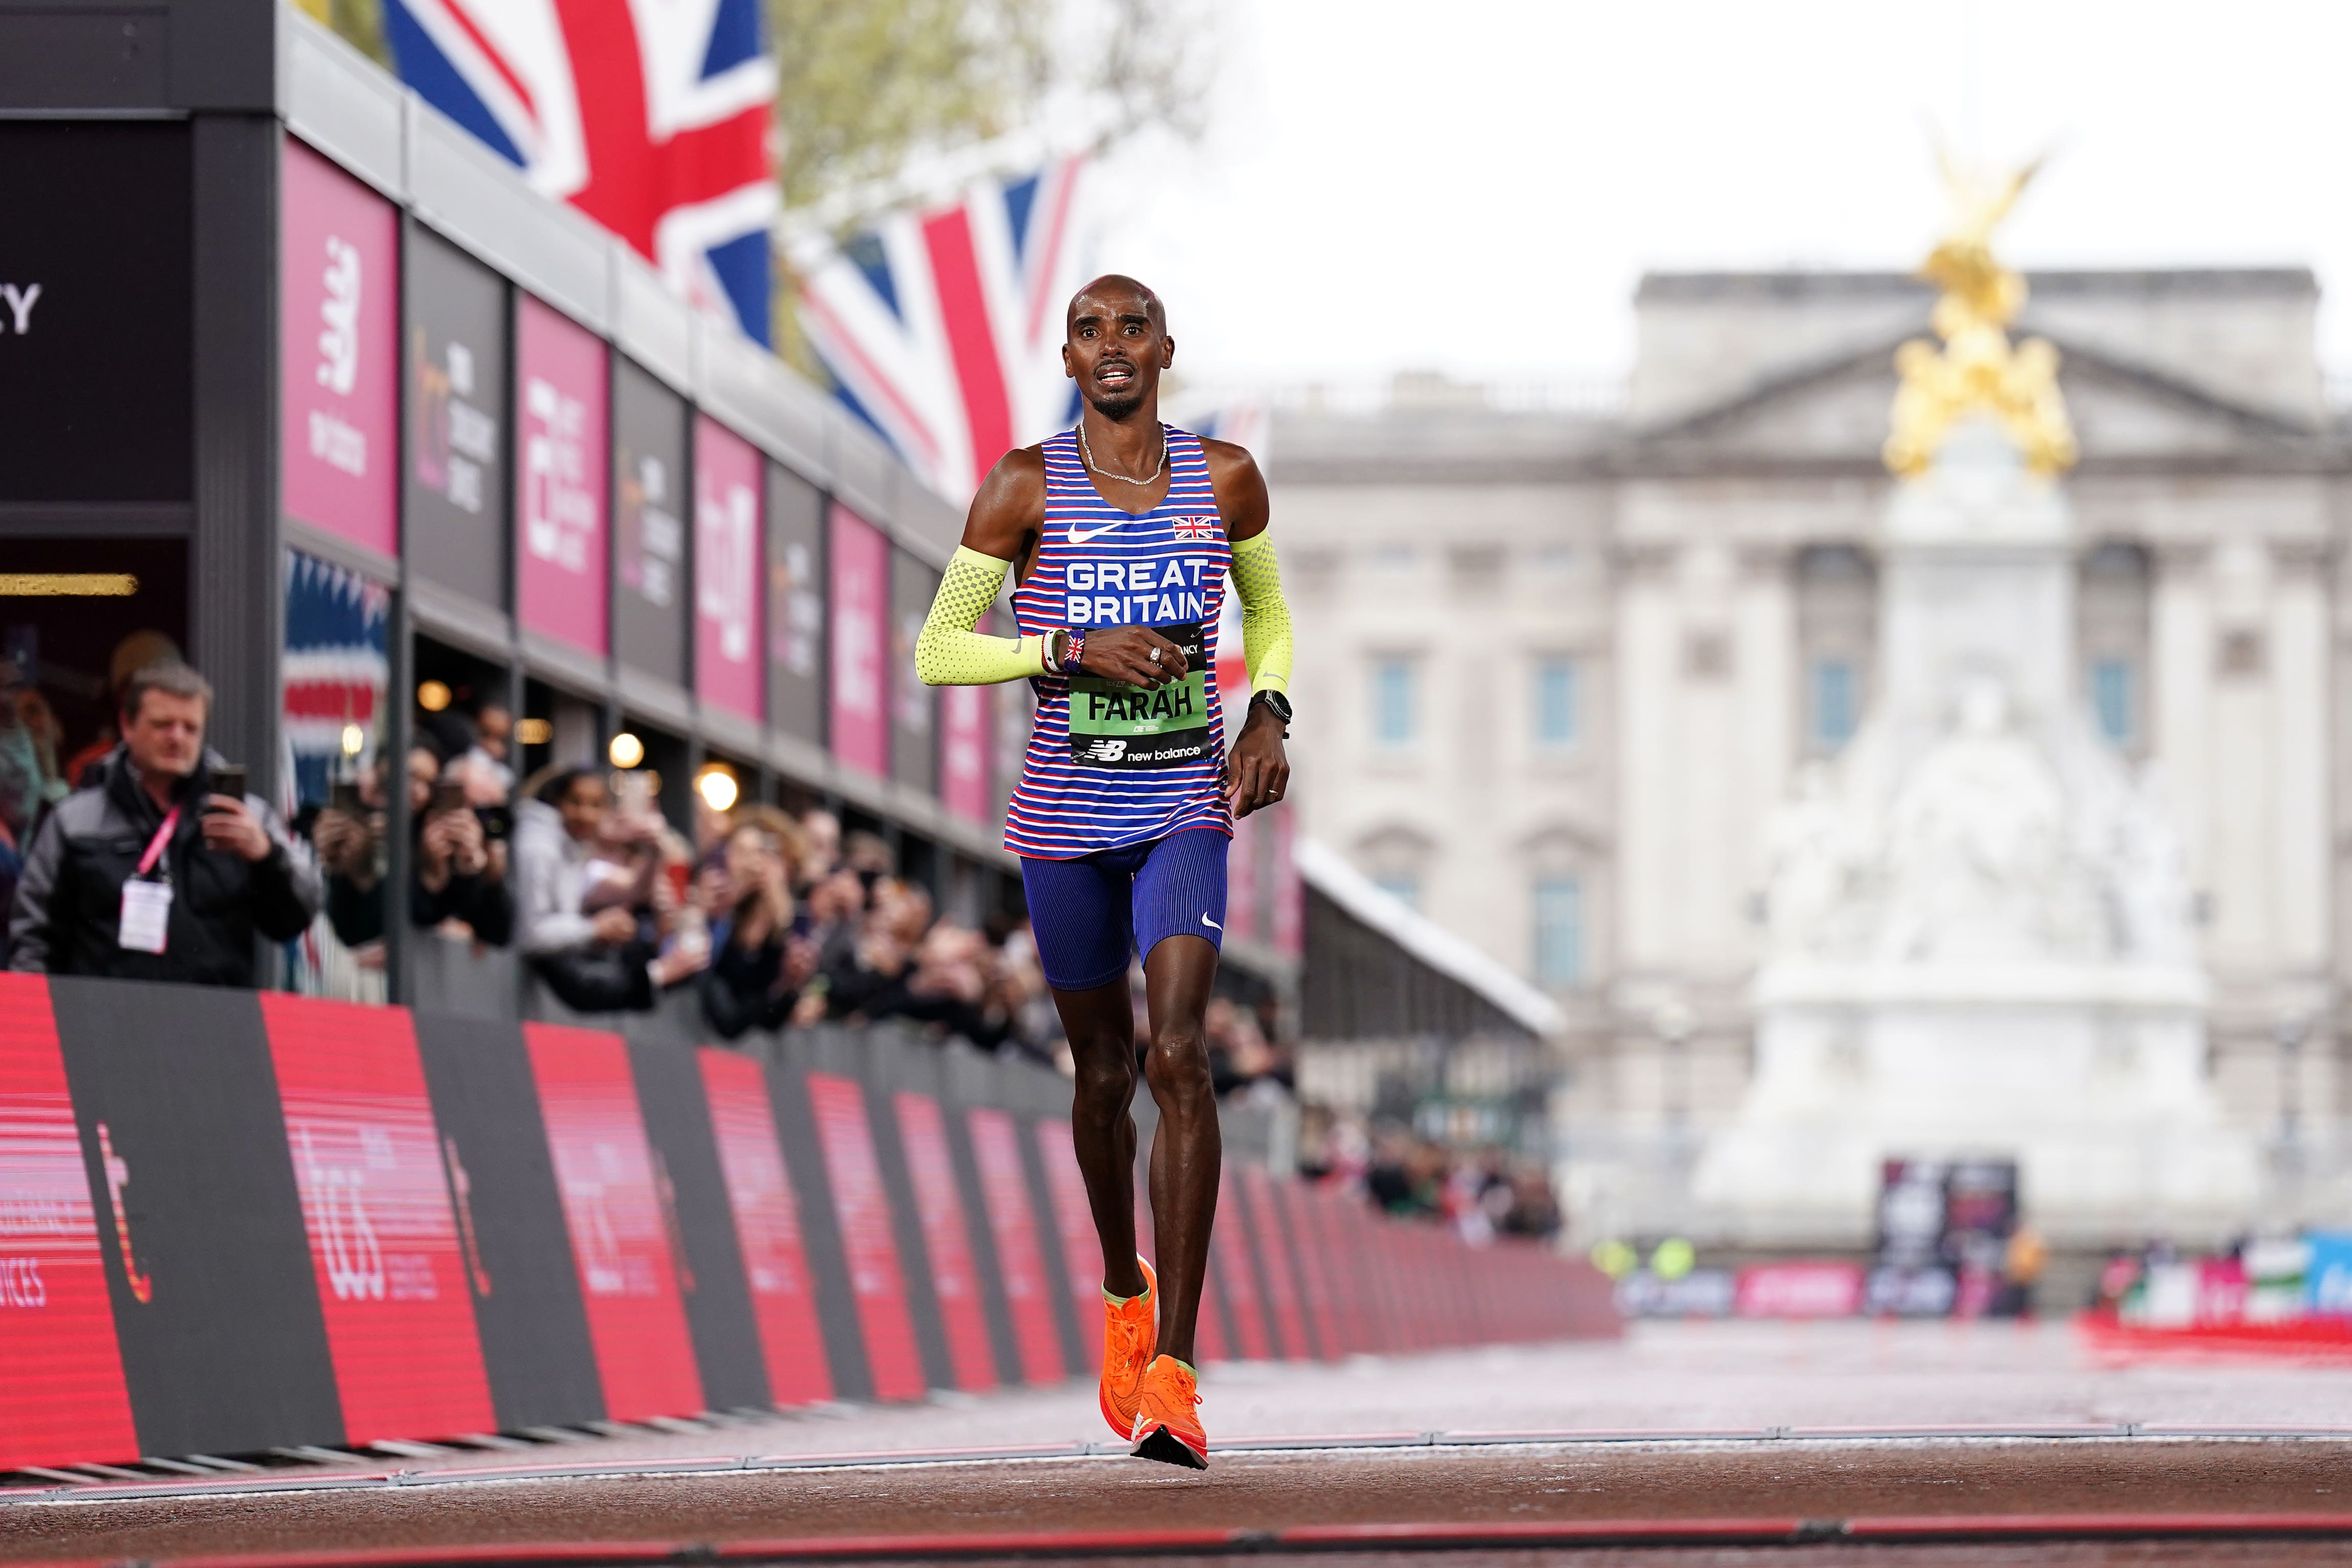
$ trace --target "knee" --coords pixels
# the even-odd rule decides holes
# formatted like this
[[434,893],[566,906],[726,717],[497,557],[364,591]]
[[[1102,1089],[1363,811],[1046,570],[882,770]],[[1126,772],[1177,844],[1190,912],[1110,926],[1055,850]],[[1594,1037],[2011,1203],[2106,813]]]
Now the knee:
[[1113,1051],[1088,1051],[1076,1064],[1074,1099],[1078,1114],[1097,1120],[1116,1117],[1127,1109],[1134,1092],[1134,1070],[1130,1059],[1131,1047]]
[[1213,1098],[1213,1084],[1204,1034],[1197,1026],[1163,1029],[1152,1040],[1146,1060],[1146,1070],[1157,1097],[1187,1104],[1204,1103]]

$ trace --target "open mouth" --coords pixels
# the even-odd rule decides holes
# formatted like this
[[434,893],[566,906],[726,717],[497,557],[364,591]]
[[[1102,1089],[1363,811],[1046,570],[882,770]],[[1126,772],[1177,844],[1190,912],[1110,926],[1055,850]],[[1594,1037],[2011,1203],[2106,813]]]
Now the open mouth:
[[1106,388],[1121,388],[1131,383],[1136,377],[1136,371],[1132,366],[1123,361],[1111,361],[1098,365],[1096,373],[1097,384]]

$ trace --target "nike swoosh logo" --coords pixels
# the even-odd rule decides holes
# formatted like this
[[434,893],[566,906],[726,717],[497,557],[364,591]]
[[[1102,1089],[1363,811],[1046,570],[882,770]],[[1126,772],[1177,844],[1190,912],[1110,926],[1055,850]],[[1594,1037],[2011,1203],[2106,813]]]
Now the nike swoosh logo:
[[1082,531],[1074,526],[1069,528],[1067,538],[1072,544],[1083,545],[1104,534],[1122,528],[1132,518],[1097,528],[1090,531]]
[[1222,926],[1204,914],[1201,916],[1201,920],[1203,925],[1214,929],[1222,930]]

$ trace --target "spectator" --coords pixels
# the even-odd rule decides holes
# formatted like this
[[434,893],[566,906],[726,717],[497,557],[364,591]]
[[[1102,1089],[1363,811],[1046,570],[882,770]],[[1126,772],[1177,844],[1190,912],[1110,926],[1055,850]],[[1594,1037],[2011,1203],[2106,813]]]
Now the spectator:
[[218,795],[209,786],[222,760],[202,744],[213,693],[202,676],[184,664],[169,660],[140,669],[125,685],[121,711],[122,745],[100,763],[95,786],[70,794],[43,823],[27,856],[12,911],[10,967],[18,970],[247,987],[254,983],[257,936],[282,943],[302,934],[321,905],[321,883],[310,854],[257,795]]
[[504,703],[491,698],[478,705],[473,718],[474,743],[465,756],[475,776],[494,782],[502,801],[511,795],[515,783],[512,712]]
[[[437,745],[421,732],[408,753],[406,774],[412,849],[407,904],[412,925],[428,929],[457,922],[471,938],[499,947],[511,940],[514,907],[506,883],[504,847],[489,840],[483,816],[503,808],[503,791],[474,771],[469,755],[444,767]],[[353,949],[382,939],[384,928],[384,788],[381,768],[361,782],[362,813],[330,805],[319,810],[311,836],[326,876],[326,912],[338,940]]]
[[699,981],[705,1018],[722,1040],[734,1040],[753,1027],[773,1030],[784,1027],[799,1002],[802,986],[816,967],[816,946],[807,936],[795,933],[786,858],[767,827],[748,820],[727,837],[723,862],[707,874],[703,885],[718,914],[711,925],[712,963]]
[[513,882],[519,943],[535,973],[566,1006],[582,1012],[651,1009],[660,991],[698,973],[709,962],[709,946],[686,944],[661,952],[662,923],[656,887],[665,883],[655,829],[641,812],[614,812],[604,777],[585,766],[555,771],[518,810],[513,845]]

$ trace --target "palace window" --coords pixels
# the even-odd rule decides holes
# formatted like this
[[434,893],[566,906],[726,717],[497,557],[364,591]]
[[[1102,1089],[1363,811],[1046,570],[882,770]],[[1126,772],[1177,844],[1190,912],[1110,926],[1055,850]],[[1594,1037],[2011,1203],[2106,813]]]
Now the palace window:
[[1372,729],[1376,743],[1385,749],[1402,749],[1418,740],[1418,671],[1413,658],[1391,655],[1376,658],[1372,664],[1370,690]]
[[1538,878],[1534,886],[1534,962],[1537,982],[1549,988],[1566,988],[1580,985],[1584,977],[1584,921],[1580,882],[1573,875],[1549,875]]
[[1814,749],[1834,753],[1851,739],[1858,725],[1859,710],[1856,667],[1851,659],[1832,656],[1814,660],[1809,680],[1809,728]]
[[1533,720],[1534,738],[1541,747],[1562,750],[1575,744],[1579,737],[1578,671],[1574,661],[1565,656],[1547,655],[1536,661],[1533,687],[1534,705]]
[[2110,656],[2093,659],[2089,674],[2091,704],[2100,734],[2112,744],[2127,747],[2137,740],[2137,673],[2133,661],[2124,657]]

